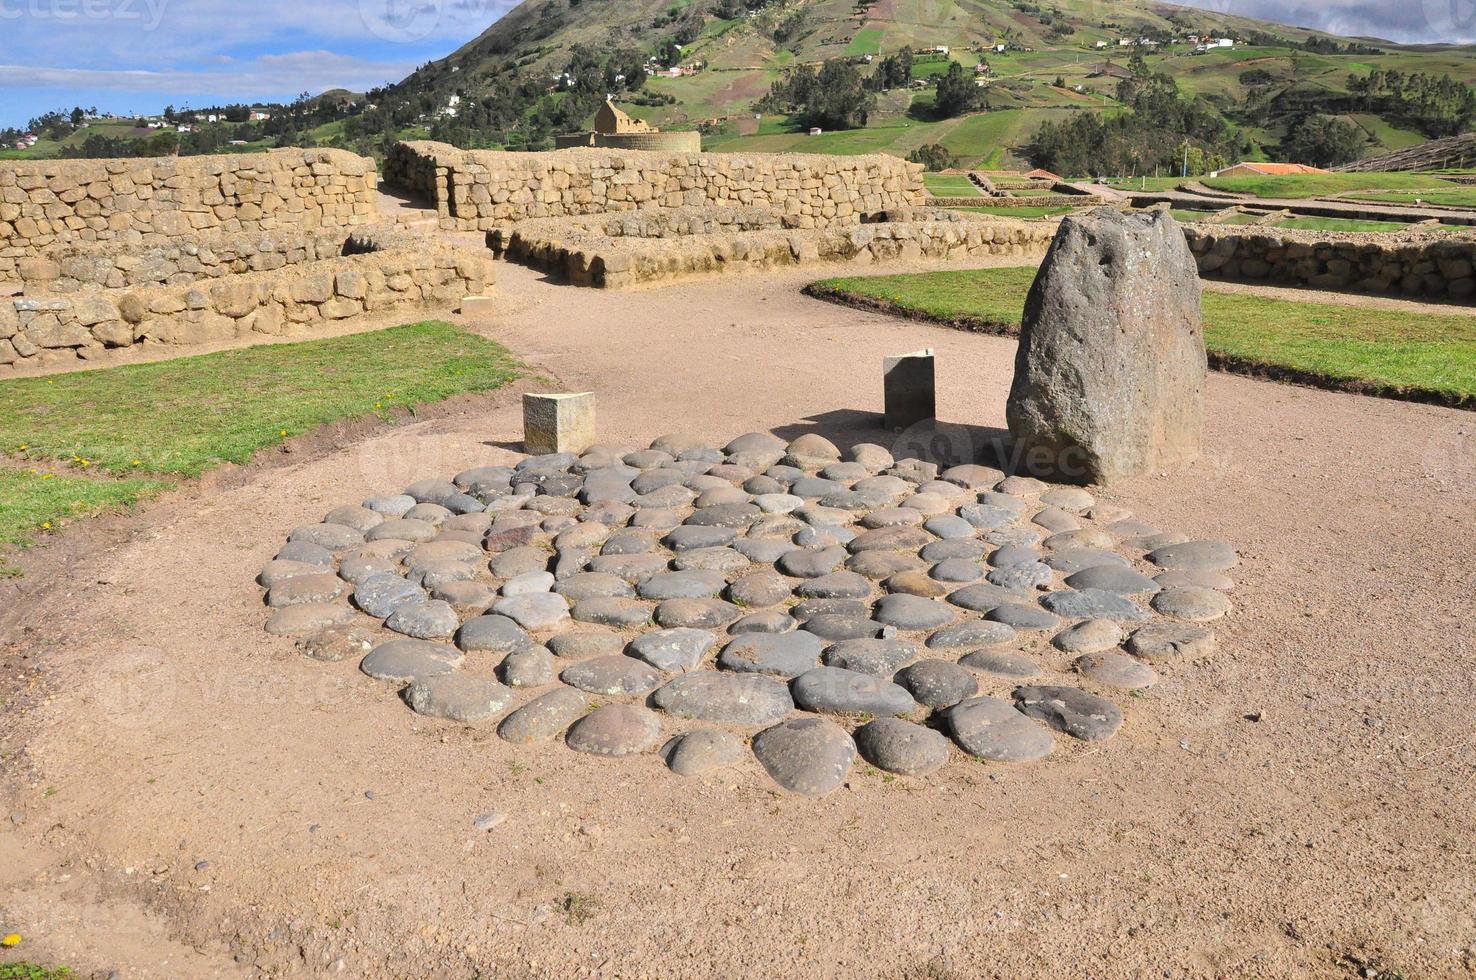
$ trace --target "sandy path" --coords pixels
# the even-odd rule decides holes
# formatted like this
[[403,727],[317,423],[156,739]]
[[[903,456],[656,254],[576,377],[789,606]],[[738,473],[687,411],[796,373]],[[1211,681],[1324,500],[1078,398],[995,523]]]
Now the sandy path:
[[[817,802],[778,795],[752,764],[705,785],[670,776],[655,757],[604,763],[555,746],[513,748],[489,733],[428,724],[348,664],[312,664],[260,630],[264,615],[252,577],[288,530],[340,502],[501,456],[520,434],[516,407],[417,425],[320,458],[263,472],[244,487],[177,495],[155,506],[148,534],[78,562],[73,588],[55,593],[2,663],[27,682],[8,723],[4,767],[23,825],[0,822],[0,903],[40,955],[135,976],[341,972],[350,976],[797,975],[1341,976],[1368,963],[1412,976],[1469,975],[1476,967],[1476,786],[1472,728],[1476,421],[1467,413],[1213,375],[1209,383],[1209,455],[1192,469],[1104,495],[1163,527],[1233,540],[1246,557],[1217,655],[1167,671],[1163,684],[1125,702],[1129,720],[1119,738],[1096,750],[1069,746],[1044,763],[1020,770],[957,760],[926,780],[886,780],[856,769],[847,788]],[[798,294],[812,273],[722,278],[627,295],[552,287],[524,269],[502,267],[500,312],[478,326],[573,389],[597,390],[604,438],[633,444],[677,428],[719,440],[757,427],[879,441],[880,357],[929,345],[939,351],[940,414],[977,440],[1002,424],[1014,343],[830,306]],[[511,816],[490,834],[471,830],[472,817],[495,807]],[[191,969],[159,962],[194,946]]]

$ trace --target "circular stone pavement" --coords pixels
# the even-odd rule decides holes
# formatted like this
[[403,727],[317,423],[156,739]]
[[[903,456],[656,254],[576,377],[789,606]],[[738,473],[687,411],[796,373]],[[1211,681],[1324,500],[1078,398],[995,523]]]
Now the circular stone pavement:
[[1060,740],[1106,741],[1130,721],[1118,701],[1127,689],[1150,686],[1177,661],[1215,651],[1210,621],[1231,612],[1229,596],[1204,584],[1159,590],[1154,577],[1210,569],[1227,591],[1238,557],[1231,545],[1165,533],[1117,507],[1098,506],[1089,493],[970,465],[945,469],[868,444],[843,452],[815,433],[787,443],[769,433],[749,433],[720,448],[672,434],[635,453],[604,447],[467,470],[448,481],[431,474],[403,490],[334,508],[321,523],[297,527],[262,575],[270,634],[296,636],[303,653],[325,667],[349,653],[411,709],[447,724],[492,725],[511,743],[560,739],[577,752],[612,758],[663,752],[672,770],[693,776],[741,763],[743,740],[763,770],[789,791],[818,796],[840,786],[858,756],[901,775],[933,779],[951,754],[966,753],[995,764],[1019,764],[1047,758]]

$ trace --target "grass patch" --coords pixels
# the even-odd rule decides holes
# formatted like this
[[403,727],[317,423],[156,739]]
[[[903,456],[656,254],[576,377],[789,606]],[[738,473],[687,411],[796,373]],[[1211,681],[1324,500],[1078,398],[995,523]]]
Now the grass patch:
[[923,179],[925,187],[930,194],[939,197],[977,197],[982,195],[980,189],[965,175],[925,173]]
[[[520,367],[502,346],[443,322],[433,321],[351,336],[261,347],[41,378],[0,381],[0,452],[21,465],[0,464],[0,555],[33,545],[37,536],[57,531],[69,520],[131,505],[225,462],[246,464],[257,451],[327,424],[372,414],[383,417],[462,394],[494,390],[517,378]],[[0,575],[19,574],[0,559]]]
[[0,980],[77,980],[77,974],[65,967],[51,968],[30,963],[20,962],[21,963],[0,964]]
[[[1267,176],[1203,177],[1200,182],[1213,189],[1265,198],[1306,198],[1363,191],[1411,191],[1410,200],[1435,193],[1468,190],[1476,196],[1476,188],[1465,188],[1452,182],[1421,174],[1404,172],[1338,173]],[[1392,196],[1384,200],[1396,200]]]
[[1013,217],[1029,219],[1051,217],[1068,213],[1074,208],[1068,207],[1022,206],[1002,206],[998,207],[978,207],[958,208],[954,210],[1008,217]]
[[1409,223],[1322,217],[1294,216],[1283,219],[1277,223],[1277,227],[1288,229],[1319,231],[1352,232],[1366,232],[1370,233],[1406,230],[1410,228]]
[[495,390],[518,376],[517,365],[502,346],[444,323],[432,321],[350,336],[229,351],[148,364],[0,382],[0,448],[31,460],[61,460],[118,475],[143,473],[193,477],[224,462],[243,464],[261,449],[320,426],[348,418],[440,401],[457,394]]
[[[1205,292],[1204,305],[1206,341],[1215,367],[1365,393],[1427,401],[1459,407],[1476,407],[1476,316],[1431,314],[1414,317],[1405,312],[1271,299],[1256,296]],[[826,280],[811,287],[812,295],[869,305],[966,329],[1005,334],[1018,332],[1026,294],[1037,272],[1034,266],[877,277],[854,277]]]

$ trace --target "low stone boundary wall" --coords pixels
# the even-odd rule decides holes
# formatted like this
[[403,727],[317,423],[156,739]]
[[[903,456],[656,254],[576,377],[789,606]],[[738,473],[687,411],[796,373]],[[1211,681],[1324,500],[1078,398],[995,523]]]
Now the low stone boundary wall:
[[0,307],[0,365],[22,366],[97,357],[106,349],[155,344],[188,345],[222,342],[252,334],[293,335],[311,332],[315,324],[422,306],[449,306],[469,295],[485,294],[496,276],[491,257],[409,235],[392,233],[351,238],[346,249],[354,254],[266,271],[234,275],[209,284],[153,286],[137,289],[91,291],[69,296],[31,297],[7,300]]
[[777,217],[744,225],[737,214],[675,213],[661,219],[636,218],[554,219],[527,222],[488,233],[488,244],[496,255],[545,269],[577,284],[605,288],[623,288],[715,272],[750,271],[829,262],[996,255],[1043,255],[1055,233],[1055,223],[1004,219],[958,220],[975,216],[952,214],[951,219],[869,223],[849,228],[804,229],[779,227]]
[[341,254],[345,235],[342,231],[303,233],[281,232],[211,236],[183,236],[164,244],[123,251],[112,245],[73,245],[17,261],[14,277],[27,295],[72,293],[82,289],[119,288],[167,284],[178,285],[250,272],[265,271],[331,258]]
[[926,204],[933,207],[944,208],[985,208],[1050,207],[1084,207],[1103,204],[1100,200],[1085,196],[1071,198],[1060,195],[1049,195],[1036,197],[1009,197],[987,196],[963,197],[932,197],[927,199]]
[[1476,296],[1476,240],[1404,233],[1344,235],[1289,231],[1235,230],[1203,225],[1183,227],[1202,276],[1218,279],[1289,284],[1322,289],[1465,300]]
[[215,231],[230,233],[279,230],[343,229],[376,220],[376,175],[373,160],[335,149],[284,149],[255,154],[137,159],[0,161],[0,280],[11,278],[17,259],[75,243],[163,244],[177,236]]
[[385,163],[385,182],[434,201],[444,229],[489,231],[511,221],[649,209],[704,206],[758,206],[793,219],[799,227],[859,224],[862,214],[923,203],[922,167],[887,155],[847,157],[801,154],[672,153],[583,148],[540,153],[459,150],[446,144],[414,142],[396,145]]

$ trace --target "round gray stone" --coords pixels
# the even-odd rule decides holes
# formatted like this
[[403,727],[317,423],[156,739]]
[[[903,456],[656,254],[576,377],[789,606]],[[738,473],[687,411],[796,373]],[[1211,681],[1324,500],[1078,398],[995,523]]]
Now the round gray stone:
[[660,736],[660,720],[656,713],[642,706],[623,704],[606,704],[573,723],[566,736],[566,743],[574,750],[586,753],[617,757],[641,753],[655,745]]
[[1172,544],[1154,549],[1146,556],[1148,560],[1165,569],[1182,570],[1205,570],[1222,571],[1240,564],[1238,556],[1231,546],[1221,541],[1199,540]]
[[552,654],[545,647],[533,646],[509,653],[501,663],[500,670],[503,682],[511,688],[528,688],[545,686],[554,682],[555,670]]
[[552,739],[588,712],[591,703],[587,695],[571,688],[559,687],[530,701],[507,716],[498,727],[499,736],[512,743],[525,744]]
[[986,613],[1004,605],[1031,605],[1030,594],[1022,590],[1008,589],[988,583],[976,583],[956,590],[948,594],[947,600],[950,604],[970,611]]
[[877,601],[873,615],[876,621],[907,631],[924,630],[934,630],[953,621],[956,613],[942,602],[905,594],[892,594],[883,597]]
[[1006,589],[1023,591],[1035,589],[1043,589],[1049,587],[1054,580],[1052,569],[1043,563],[1038,562],[991,569],[986,578],[989,583]]
[[612,696],[631,696],[648,694],[661,684],[661,675],[648,664],[632,657],[617,654],[596,657],[573,664],[562,671],[559,678],[566,684],[591,693]]
[[1115,621],[1099,619],[1094,619],[1078,623],[1057,634],[1052,640],[1053,646],[1066,653],[1091,654],[1115,648],[1121,643],[1124,635],[1121,626]]
[[599,597],[580,600],[573,606],[572,616],[577,621],[621,628],[633,628],[649,625],[652,617],[652,607],[648,604],[635,599],[614,597]]
[[1118,652],[1104,652],[1084,655],[1073,661],[1073,668],[1084,677],[1095,684],[1107,687],[1132,690],[1142,689],[1157,683],[1159,679],[1158,674],[1149,666],[1134,658]]
[[362,546],[365,542],[365,535],[354,528],[336,523],[302,525],[292,531],[288,541],[309,543],[333,552],[339,552]]
[[297,647],[306,657],[325,662],[337,662],[350,657],[361,658],[371,652],[377,641],[373,634],[357,626],[338,624],[324,627],[298,641]]
[[886,679],[843,668],[826,666],[814,668],[795,678],[791,686],[795,703],[801,708],[816,712],[842,714],[898,715],[912,713],[918,707],[906,689]]
[[370,616],[379,619],[387,619],[401,604],[425,601],[424,591],[398,575],[384,574],[372,576],[355,586],[353,597],[354,604]]
[[756,726],[771,724],[787,716],[795,707],[788,687],[767,677],[750,673],[731,673],[703,670],[687,673],[675,678],[656,690],[651,699],[656,706],[673,715],[717,723]]
[[1211,621],[1225,616],[1231,609],[1230,600],[1221,593],[1211,589],[1196,587],[1167,589],[1155,595],[1151,603],[1154,610],[1173,619],[1191,622]]
[[556,629],[569,620],[569,603],[563,596],[551,593],[529,593],[500,599],[492,606],[492,612],[510,618],[525,629],[531,631],[546,631]]
[[961,702],[947,712],[947,721],[954,740],[966,753],[985,760],[1008,763],[1024,763],[1037,761],[1049,755],[1054,750],[1054,739],[1048,731],[1028,718],[1007,702],[991,697],[976,697]]
[[843,547],[836,547],[796,549],[785,554],[777,562],[777,569],[785,575],[802,578],[817,578],[835,571],[846,560],[847,552]]
[[878,676],[891,676],[903,665],[915,659],[918,655],[917,648],[911,643],[896,639],[857,639],[842,641],[831,645],[824,651],[823,660],[826,665]]
[[728,588],[727,592],[729,600],[742,607],[767,607],[778,603],[791,596],[790,585],[785,578],[772,570],[767,569],[750,573],[732,583]]
[[488,720],[506,707],[514,694],[511,689],[491,679],[456,674],[420,678],[407,687],[404,697],[408,705],[419,714],[469,724]]
[[970,620],[933,632],[925,643],[931,649],[984,649],[1000,647],[1013,643],[1018,635],[1014,629],[1006,624],[983,620]]
[[456,633],[460,624],[459,617],[449,603],[438,600],[428,600],[423,602],[401,604],[385,622],[386,628],[403,635],[426,640],[447,638]]
[[637,591],[642,598],[657,600],[685,598],[706,598],[718,595],[727,584],[723,575],[717,572],[704,570],[687,570],[659,573],[643,580],[637,585]]
[[1045,563],[1054,570],[1071,575],[1089,568],[1105,565],[1117,565],[1128,567],[1129,563],[1125,557],[1112,551],[1098,548],[1071,548],[1053,552],[1044,559]]
[[1092,589],[1113,592],[1125,595],[1151,594],[1160,590],[1160,585],[1152,579],[1127,566],[1114,563],[1089,567],[1071,575],[1065,579],[1065,584],[1074,589],[1083,590]]
[[705,728],[692,731],[679,736],[671,741],[665,751],[667,764],[672,771],[680,775],[694,778],[702,776],[714,770],[735,765],[743,759],[744,745],[736,736],[720,729]]
[[348,623],[354,619],[356,614],[347,605],[336,603],[313,603],[283,607],[274,611],[267,621],[264,628],[268,634],[282,636],[305,636],[326,628]]
[[964,666],[997,675],[1017,679],[1036,677],[1042,671],[1039,663],[1022,653],[1000,650],[980,650],[968,654],[961,658],[959,663]]
[[936,659],[925,659],[904,668],[895,675],[894,681],[909,691],[915,701],[931,709],[941,709],[948,708],[977,693],[978,682],[974,675],[957,663]]
[[[600,597],[632,597],[636,592],[627,581],[613,574],[597,572],[578,572],[567,577],[553,586],[553,590],[572,603],[585,599]],[[508,594],[504,586],[504,595]],[[549,581],[554,577],[549,574]]]
[[524,546],[511,549],[500,554],[490,562],[490,568],[493,574],[501,578],[510,579],[524,574],[548,570],[549,554],[542,549],[530,546]]
[[276,554],[274,560],[279,561],[289,561],[320,566],[320,570],[330,567],[334,560],[334,554],[326,549],[303,541],[288,541]]
[[658,669],[669,672],[677,672],[695,670],[707,653],[717,643],[717,636],[710,631],[687,628],[678,628],[657,631],[640,636],[631,642],[630,648],[632,653]]
[[1117,732],[1123,721],[1121,710],[1112,702],[1078,688],[1062,686],[1026,686],[1015,689],[1014,699],[1019,711],[1052,727],[1084,741],[1106,741]]
[[1162,663],[1186,657],[1197,657],[1211,654],[1215,648],[1215,634],[1207,628],[1184,623],[1155,622],[1143,626],[1134,631],[1125,645],[1125,649],[1133,655],[1152,663]]
[[1040,604],[1049,611],[1068,620],[1105,619],[1128,621],[1149,619],[1149,613],[1131,600],[1117,593],[1094,589],[1082,590],[1071,590],[1049,593],[1041,597]]
[[858,599],[870,596],[872,589],[871,583],[866,577],[851,571],[839,571],[818,577],[804,580],[794,590],[794,594],[808,598],[845,598]]
[[276,608],[314,603],[330,603],[339,597],[348,587],[344,580],[331,571],[319,570],[312,574],[297,575],[281,580],[271,587],[266,596],[266,602],[269,607]]
[[361,672],[374,678],[404,684],[428,677],[452,673],[461,663],[464,655],[456,647],[420,640],[397,640],[382,644],[365,656],[360,665]]
[[712,598],[677,598],[663,601],[657,607],[653,617],[658,624],[667,628],[677,628],[716,629],[727,625],[740,617],[743,613],[739,607],[724,600]]
[[949,741],[938,732],[904,720],[889,717],[875,719],[856,730],[854,740],[860,755],[874,766],[885,771],[908,776],[920,776],[933,772],[947,762],[949,754]]
[[834,643],[844,640],[886,636],[890,628],[863,615],[855,615],[843,613],[820,613],[804,619],[801,631]]
[[562,659],[579,660],[597,656],[619,654],[625,646],[625,639],[618,633],[602,631],[576,630],[555,635],[548,640],[547,646],[554,655]]
[[952,583],[964,583],[973,582],[983,577],[984,572],[977,562],[966,558],[949,558],[939,562],[932,567],[930,573],[936,580]]
[[532,637],[512,620],[500,615],[482,615],[469,620],[463,624],[456,636],[456,645],[466,652],[488,652],[504,654],[534,646]]
[[732,549],[754,563],[769,564],[776,562],[784,555],[797,548],[792,543],[781,539],[759,538],[743,538],[733,542]]
[[732,543],[737,537],[737,531],[731,527],[691,525],[684,525],[672,530],[662,538],[662,543],[673,551],[682,551],[700,548],[725,547]]
[[726,670],[750,673],[759,673],[791,678],[817,666],[823,647],[820,637],[806,630],[780,634],[752,633],[740,635],[729,642],[718,657],[718,665]]
[[784,789],[804,796],[822,796],[838,788],[844,781],[856,754],[855,746],[850,734],[834,723],[821,718],[807,717],[789,720],[759,733],[753,740],[754,754],[771,778]]

